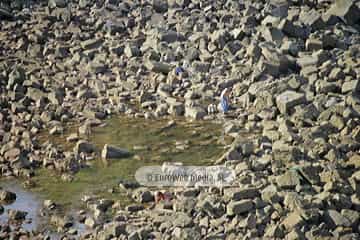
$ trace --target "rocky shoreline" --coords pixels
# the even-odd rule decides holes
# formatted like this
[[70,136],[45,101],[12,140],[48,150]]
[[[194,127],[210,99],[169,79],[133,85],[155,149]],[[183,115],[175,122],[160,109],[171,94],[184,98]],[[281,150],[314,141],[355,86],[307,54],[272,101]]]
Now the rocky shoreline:
[[[154,191],[137,187],[131,190],[139,203],[123,207],[112,201],[84,199],[91,216],[78,213],[79,219],[92,230],[79,237],[72,227],[73,220],[51,214],[55,203],[45,202],[52,223],[60,228],[64,239],[343,239],[360,239],[360,124],[360,2],[355,0],[284,1],[280,0],[245,1],[153,0],[149,1],[87,0],[12,1],[2,0],[0,4],[0,172],[2,177],[31,178],[38,168],[48,168],[71,175],[80,170],[84,159],[93,157],[92,144],[85,139],[92,127],[101,125],[108,116],[118,114],[149,119],[167,116],[177,117],[182,116],[193,120],[216,119],[221,116],[210,114],[209,104],[216,104],[221,91],[227,87],[232,87],[235,110],[224,121],[224,134],[233,136],[234,140],[226,154],[217,161],[234,169],[237,174],[236,186],[224,189],[210,188],[195,188],[175,189],[174,200],[169,204],[162,203],[149,207],[142,203],[154,203]],[[74,121],[81,125],[77,133],[68,138],[75,146],[74,151],[64,151],[52,144],[41,144],[38,139],[39,132],[46,130],[51,134],[61,134],[68,124]],[[0,239],[46,239],[42,233],[34,233],[1,225]],[[243,141],[240,131],[244,129],[257,135],[255,139]],[[180,79],[176,73],[176,66],[184,69],[184,76]],[[111,208],[117,213],[110,220],[105,217]],[[0,199],[5,201],[10,193],[1,190]],[[14,212],[12,218],[23,219],[21,212]]]

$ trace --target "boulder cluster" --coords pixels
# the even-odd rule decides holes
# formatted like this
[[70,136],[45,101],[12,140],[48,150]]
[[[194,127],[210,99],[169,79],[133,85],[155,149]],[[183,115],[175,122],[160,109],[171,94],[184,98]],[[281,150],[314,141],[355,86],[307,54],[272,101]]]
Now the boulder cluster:
[[[339,239],[360,239],[360,33],[360,1],[356,0],[270,0],[248,1],[217,0],[212,1],[190,0],[51,0],[47,1],[5,0],[0,2],[0,174],[4,176],[20,176],[31,177],[38,166],[52,167],[65,172],[78,170],[81,166],[81,154],[90,154],[93,150],[91,144],[82,138],[80,133],[69,140],[77,142],[74,151],[64,152],[50,144],[40,144],[37,138],[40,131],[48,129],[50,134],[60,134],[68,122],[75,120],[84,125],[81,131],[86,135],[88,126],[99,125],[108,115],[122,113],[137,117],[152,118],[167,116],[183,116],[197,120],[218,118],[208,110],[209,103],[216,104],[223,89],[232,87],[233,119],[224,119],[224,133],[234,137],[234,141],[218,163],[224,163],[236,171],[237,179],[231,188],[177,189],[175,197],[170,204],[158,205],[153,209],[144,208],[142,202],[153,201],[153,192],[135,190],[139,204],[128,206],[106,224],[94,215],[83,220],[94,230],[82,237],[90,239]],[[97,202],[94,213],[104,212],[114,204]],[[255,135],[253,139],[244,141],[240,132],[244,129]],[[179,78],[179,67],[184,71]]]

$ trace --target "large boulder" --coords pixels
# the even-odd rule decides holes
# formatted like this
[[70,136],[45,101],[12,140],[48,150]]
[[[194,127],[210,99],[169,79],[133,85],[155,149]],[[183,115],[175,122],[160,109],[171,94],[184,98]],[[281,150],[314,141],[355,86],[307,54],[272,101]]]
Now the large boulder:
[[107,144],[106,143],[101,153],[101,155],[102,159],[107,160],[105,159],[118,158],[125,158],[130,156],[131,154],[128,150],[120,148],[113,146],[111,146]]
[[335,2],[328,11],[324,14],[323,18],[327,21],[333,16],[337,16],[338,17],[348,24],[353,24],[357,23],[360,19],[360,12],[359,5],[356,4],[357,1],[351,0],[336,0]]
[[300,93],[293,91],[288,90],[276,97],[276,103],[279,110],[282,114],[285,114],[289,112],[290,108],[292,108],[298,105],[305,103],[306,101],[305,95],[302,93]]

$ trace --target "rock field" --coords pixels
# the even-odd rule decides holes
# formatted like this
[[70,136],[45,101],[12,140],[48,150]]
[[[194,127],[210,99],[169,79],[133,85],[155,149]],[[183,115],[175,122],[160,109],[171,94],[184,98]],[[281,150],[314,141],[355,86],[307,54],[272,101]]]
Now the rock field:
[[[104,199],[96,201],[85,200],[87,209],[78,213],[80,221],[90,228],[79,236],[71,219],[51,213],[57,204],[47,201],[43,204],[51,216],[51,222],[59,228],[62,239],[283,239],[289,240],[308,239],[334,239],[347,240],[360,239],[360,0],[261,0],[255,1],[237,0],[105,0],[53,0],[43,1],[21,0],[1,0],[0,8],[0,176],[31,178],[38,168],[45,167],[72,174],[81,169],[83,160],[94,155],[94,145],[86,139],[92,127],[100,125],[109,115],[124,114],[134,117],[159,118],[164,116],[185,117],[194,120],[223,119],[224,133],[234,137],[234,141],[217,163],[224,163],[235,170],[237,179],[233,186],[224,189],[210,188],[192,188],[174,189],[174,198],[171,203],[154,204],[154,191],[133,184],[121,184],[130,190],[138,202],[119,209],[115,202]],[[41,143],[36,136],[44,130],[53,135],[62,133],[67,125],[74,120],[81,125],[78,131],[67,138],[74,144],[74,151],[63,151],[54,145]],[[209,103],[217,104],[221,91],[232,86],[233,109],[229,118],[210,112]],[[47,234],[1,225],[0,239],[51,239]],[[255,134],[254,140],[243,140],[239,131],[244,129]],[[119,149],[108,146],[103,153],[105,157],[122,153]],[[9,214],[14,220],[26,218],[26,212],[13,211]],[[16,198],[6,190],[0,190],[0,201]],[[110,221],[103,218],[111,208],[117,212]],[[180,77],[176,75],[176,67],[182,67],[184,71]]]

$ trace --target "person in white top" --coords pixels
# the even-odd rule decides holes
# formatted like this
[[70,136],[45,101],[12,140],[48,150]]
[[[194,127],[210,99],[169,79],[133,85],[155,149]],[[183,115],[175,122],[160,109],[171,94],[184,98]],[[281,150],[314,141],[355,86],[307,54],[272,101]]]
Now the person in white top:
[[224,113],[227,113],[229,111],[230,105],[230,100],[231,88],[225,88],[221,93],[220,97],[220,101],[219,106],[220,110]]

